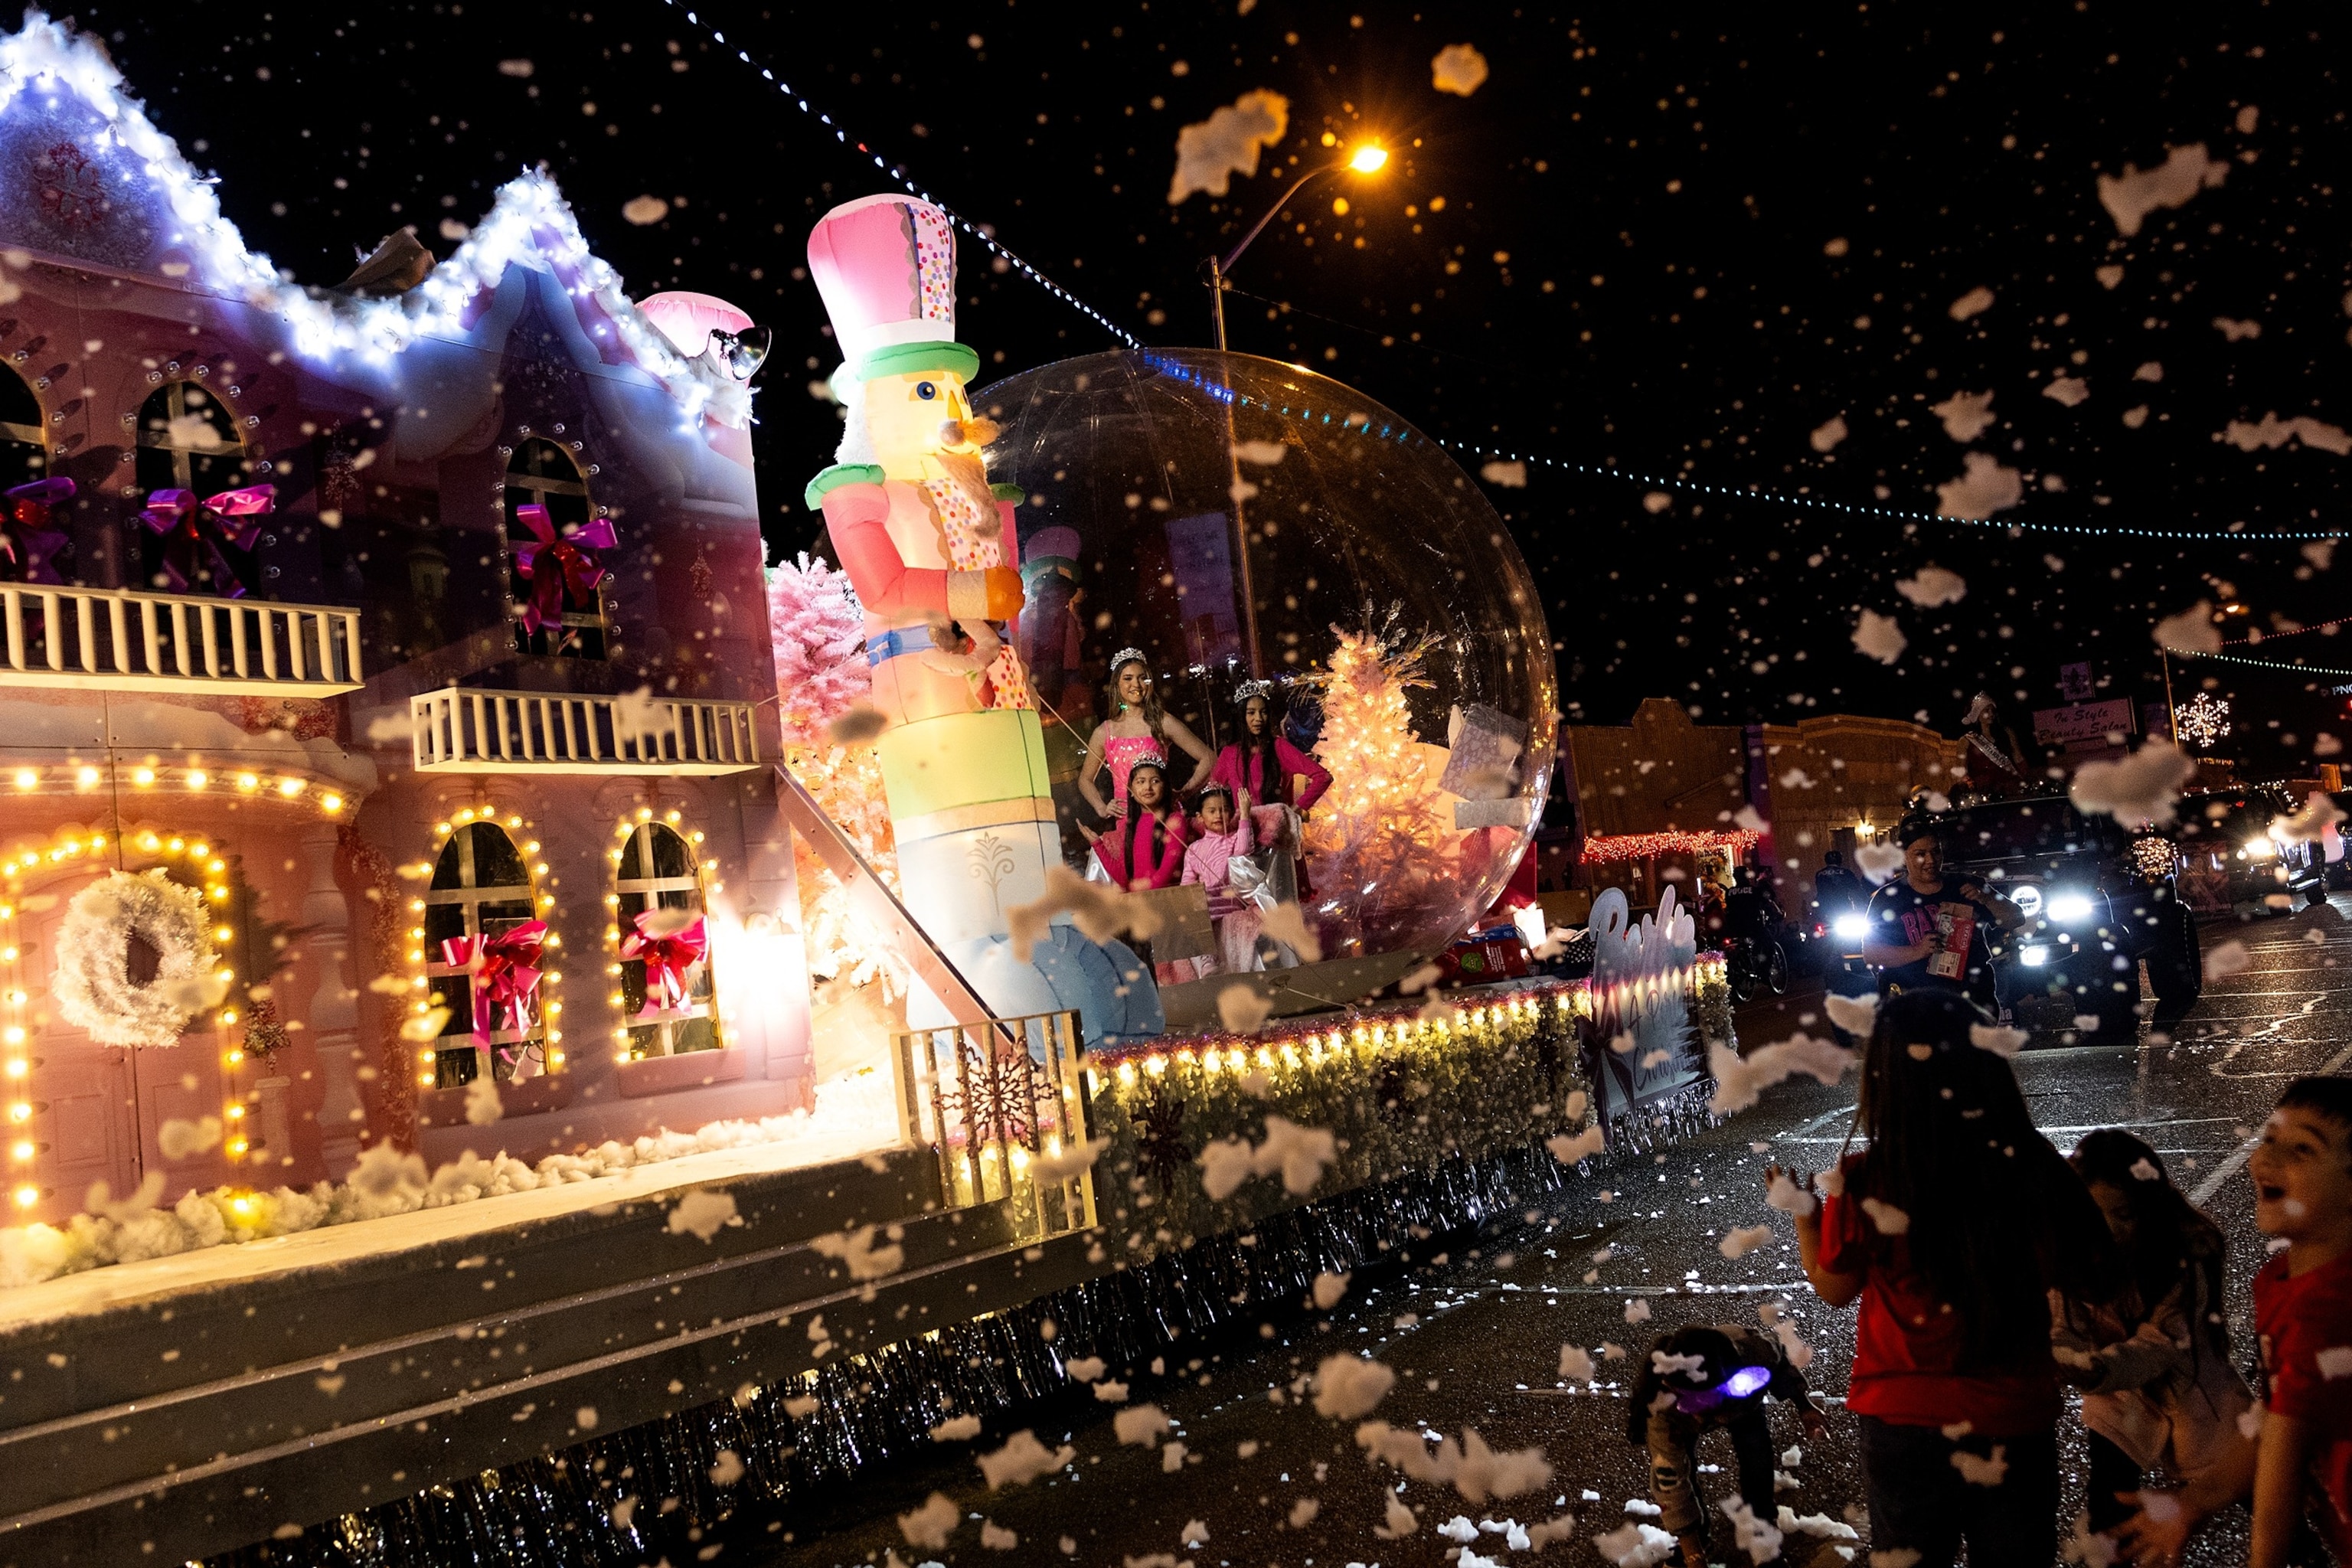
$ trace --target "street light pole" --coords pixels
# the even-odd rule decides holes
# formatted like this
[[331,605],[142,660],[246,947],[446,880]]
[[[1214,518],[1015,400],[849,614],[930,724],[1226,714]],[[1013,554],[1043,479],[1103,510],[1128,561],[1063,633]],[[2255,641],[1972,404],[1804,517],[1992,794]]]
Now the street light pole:
[[[1214,349],[1221,354],[1227,352],[1228,342],[1223,297],[1232,268],[1273,219],[1307,185],[1322,175],[1345,169],[1370,175],[1386,163],[1388,153],[1375,145],[1366,144],[1345,159],[1311,168],[1298,177],[1227,253],[1207,258],[1208,284],[1211,289]],[[1252,679],[1263,679],[1265,673],[1260,641],[1250,542],[1235,445],[1233,405],[1228,402],[1224,410],[1227,454],[1234,529],[1234,549],[1243,615],[1243,631]]]
[[1387,163],[1388,153],[1378,146],[1369,144],[1359,148],[1346,159],[1313,167],[1299,176],[1229,251],[1221,258],[1213,255],[1208,260],[1209,280],[1213,292],[1213,317],[1215,348],[1222,353],[1227,348],[1223,297],[1227,279],[1237,261],[1279,212],[1309,184],[1325,174],[1349,169],[1367,175],[1377,172]]

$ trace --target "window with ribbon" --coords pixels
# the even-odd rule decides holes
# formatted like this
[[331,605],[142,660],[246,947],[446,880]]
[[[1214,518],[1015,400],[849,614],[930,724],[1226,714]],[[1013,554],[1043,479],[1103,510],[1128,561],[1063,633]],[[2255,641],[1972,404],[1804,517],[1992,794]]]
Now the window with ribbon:
[[145,400],[136,416],[136,481],[146,500],[139,520],[141,573],[135,587],[239,597],[259,583],[255,556],[266,515],[274,510],[274,487],[252,484],[253,468],[235,420],[220,399],[196,382],[175,380],[164,383]]
[[0,361],[0,580],[63,584],[73,575],[73,548],[66,518],[51,510],[74,494],[72,480],[50,478],[44,415],[34,391],[19,374]]
[[606,656],[608,630],[603,594],[606,553],[615,542],[610,521],[597,514],[572,449],[542,437],[523,439],[510,453],[503,491],[511,566],[509,590],[520,649],[526,653],[600,659]]
[[615,885],[623,1007],[628,1054],[632,1058],[717,1048],[723,1043],[719,1029],[699,871],[691,845],[676,830],[656,821],[635,824],[620,849]]
[[489,820],[460,826],[442,848],[425,902],[424,921],[426,984],[449,1013],[434,1047],[434,1088],[461,1087],[488,1070],[501,1082],[519,1081],[548,1071],[545,1009],[541,986],[547,928],[539,918],[526,861],[504,829]]

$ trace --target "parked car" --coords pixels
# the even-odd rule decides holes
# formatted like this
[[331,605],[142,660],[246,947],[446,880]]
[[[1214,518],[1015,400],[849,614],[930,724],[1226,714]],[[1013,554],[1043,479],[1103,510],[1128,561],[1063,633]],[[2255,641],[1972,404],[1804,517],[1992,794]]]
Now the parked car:
[[2211,915],[2290,912],[2300,901],[2316,905],[2326,900],[2327,868],[2322,844],[2279,840],[2270,831],[2273,822],[2294,812],[2298,805],[2283,789],[2256,785],[2183,795],[2177,809],[2179,824],[2173,835],[2184,859],[2179,881],[2185,900],[2197,913]]
[[2127,833],[2109,816],[2080,814],[2061,795],[1979,804],[1942,816],[1948,871],[1979,879],[2010,898],[2028,918],[2015,931],[1991,933],[1996,988],[2005,1006],[2029,1006],[2042,997],[2071,1009],[2071,1016],[2095,1016],[2099,1036],[2129,1039],[2135,1026],[2144,963],[2159,1025],[2178,1020],[2201,994],[2201,957],[2195,917],[2179,894],[2176,876],[2181,859],[2172,842],[2161,835]]

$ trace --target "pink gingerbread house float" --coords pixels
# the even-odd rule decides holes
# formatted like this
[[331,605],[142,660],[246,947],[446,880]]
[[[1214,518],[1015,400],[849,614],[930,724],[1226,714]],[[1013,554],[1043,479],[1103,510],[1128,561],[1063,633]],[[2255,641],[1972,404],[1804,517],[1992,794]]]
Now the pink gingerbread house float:
[[439,259],[404,232],[336,289],[298,287],[253,252],[97,48],[37,16],[5,42],[0,138],[0,488],[8,490],[0,565],[0,1092],[6,1225],[62,1221],[103,1181],[118,1198],[159,1175],[166,1205],[185,1190],[340,1180],[365,1146],[390,1141],[436,1167],[467,1149],[525,1158],[809,1106],[811,1062],[791,838],[775,803],[773,689],[747,416],[758,340],[741,311],[701,294],[628,298],[544,174],[512,181],[456,253]]

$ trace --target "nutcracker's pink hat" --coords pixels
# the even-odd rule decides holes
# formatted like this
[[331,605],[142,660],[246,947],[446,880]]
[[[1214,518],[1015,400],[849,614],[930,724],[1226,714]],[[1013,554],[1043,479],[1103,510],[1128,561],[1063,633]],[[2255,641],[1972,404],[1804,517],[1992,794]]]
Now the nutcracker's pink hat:
[[851,201],[830,211],[815,225],[809,240],[810,270],[828,310],[845,361],[838,379],[855,380],[927,370],[951,371],[968,381],[979,372],[977,352],[955,341],[956,245],[951,222],[940,207],[908,196],[885,194]]

